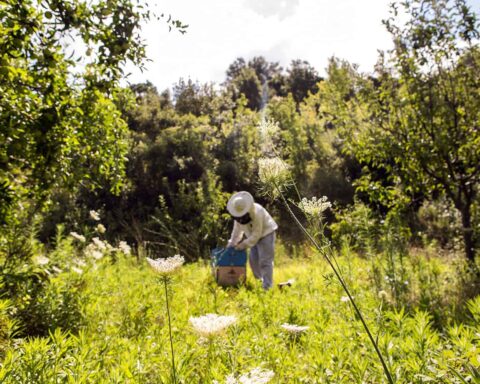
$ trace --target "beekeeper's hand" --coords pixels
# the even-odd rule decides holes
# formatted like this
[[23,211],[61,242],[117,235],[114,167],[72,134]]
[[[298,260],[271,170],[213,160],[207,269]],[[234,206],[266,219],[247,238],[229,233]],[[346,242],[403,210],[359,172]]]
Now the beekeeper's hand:
[[238,250],[243,250],[247,248],[247,245],[243,242],[238,243],[240,244],[235,245],[235,249]]
[[230,248],[235,246],[235,244],[233,242],[229,241],[228,242],[226,246],[226,248]]

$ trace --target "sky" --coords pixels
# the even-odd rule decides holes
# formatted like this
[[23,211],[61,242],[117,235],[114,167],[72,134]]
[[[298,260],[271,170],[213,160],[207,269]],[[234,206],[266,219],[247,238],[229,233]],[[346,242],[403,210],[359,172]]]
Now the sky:
[[[150,81],[161,91],[170,87],[181,78],[206,83],[213,82],[219,84],[224,81],[227,68],[238,56],[248,60],[256,56],[264,56],[268,61],[279,62],[282,67],[287,68],[292,60],[306,60],[323,76],[329,58],[333,56],[358,64],[361,71],[371,72],[378,57],[378,50],[388,50],[392,45],[390,36],[381,21],[388,17],[390,0],[157,0],[158,4],[151,4],[152,9],[159,14],[164,13],[189,25],[186,33],[182,34],[175,30],[169,31],[165,21],[151,21],[141,29],[146,42],[149,61],[143,73],[131,66],[127,66],[127,72],[131,72],[127,82],[134,83]],[[480,10],[480,0],[467,0],[468,4],[479,14]]]

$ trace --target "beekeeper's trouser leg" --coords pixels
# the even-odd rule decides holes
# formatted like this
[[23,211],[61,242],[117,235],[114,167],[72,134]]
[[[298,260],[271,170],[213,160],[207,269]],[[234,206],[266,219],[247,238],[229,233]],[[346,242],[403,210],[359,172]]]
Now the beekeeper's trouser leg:
[[249,260],[250,266],[255,277],[262,280],[262,285],[264,289],[268,289],[272,287],[273,283],[273,266],[274,254],[275,232],[273,232],[261,239],[255,246],[251,248]]

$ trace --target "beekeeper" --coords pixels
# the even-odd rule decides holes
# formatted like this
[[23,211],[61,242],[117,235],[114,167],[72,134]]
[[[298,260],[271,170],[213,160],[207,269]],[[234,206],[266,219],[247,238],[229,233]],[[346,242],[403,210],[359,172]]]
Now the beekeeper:
[[252,195],[248,192],[242,191],[232,195],[227,204],[227,209],[234,220],[233,231],[226,247],[234,247],[238,250],[242,250],[247,248],[251,248],[250,252],[249,263],[255,278],[262,280],[262,286],[266,290],[272,287],[273,281],[273,268],[274,254],[275,232],[278,226],[266,209],[259,204],[254,202]]

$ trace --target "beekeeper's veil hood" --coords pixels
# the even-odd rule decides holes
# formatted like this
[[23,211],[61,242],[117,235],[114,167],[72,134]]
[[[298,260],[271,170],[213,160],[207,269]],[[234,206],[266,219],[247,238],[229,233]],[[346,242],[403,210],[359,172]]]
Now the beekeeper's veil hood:
[[227,209],[230,214],[235,217],[239,217],[243,216],[248,213],[254,204],[254,200],[252,196],[249,192],[245,191],[241,191],[236,193],[231,196],[227,204]]

